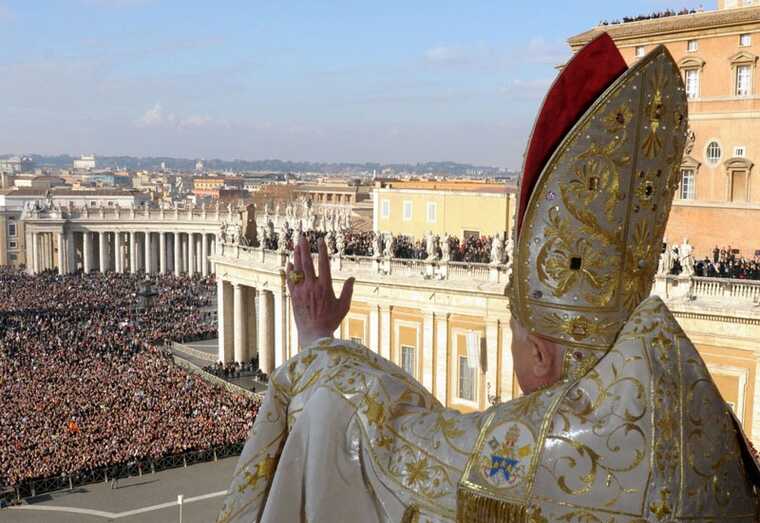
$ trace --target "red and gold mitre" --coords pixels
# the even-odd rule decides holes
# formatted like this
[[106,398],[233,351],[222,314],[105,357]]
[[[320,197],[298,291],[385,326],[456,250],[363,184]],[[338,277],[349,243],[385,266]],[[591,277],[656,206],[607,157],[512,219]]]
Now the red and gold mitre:
[[659,46],[629,69],[609,36],[604,34],[587,45],[566,65],[546,97],[529,141],[519,193],[510,305],[512,313],[528,330],[568,347],[562,376],[576,378],[592,367],[611,346],[634,309],[649,295],[658,264],[662,239],[678,178],[687,129],[687,98],[677,65],[665,47]]

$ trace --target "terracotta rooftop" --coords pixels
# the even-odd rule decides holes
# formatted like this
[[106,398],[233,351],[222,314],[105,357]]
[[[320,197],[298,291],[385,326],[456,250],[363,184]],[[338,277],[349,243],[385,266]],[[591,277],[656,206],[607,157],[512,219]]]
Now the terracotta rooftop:
[[758,24],[760,20],[760,6],[719,10],[630,22],[626,23],[598,26],[569,38],[568,42],[571,47],[576,48],[584,45],[600,34],[607,32],[615,41],[643,36],[653,36],[663,34],[669,34],[749,24]]
[[[112,196],[136,196],[145,194],[137,191],[130,191],[110,189],[82,190],[63,188],[55,188],[51,190],[52,196],[79,196],[83,197]],[[0,194],[14,196],[37,196],[44,197],[47,193],[47,189],[29,188],[17,188],[15,189],[0,190]]]

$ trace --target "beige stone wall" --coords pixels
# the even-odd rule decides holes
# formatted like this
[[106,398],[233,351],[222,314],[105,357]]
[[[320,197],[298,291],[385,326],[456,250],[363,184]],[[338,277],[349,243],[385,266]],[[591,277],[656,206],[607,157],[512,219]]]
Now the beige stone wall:
[[[402,189],[377,189],[373,197],[379,200],[375,207],[377,228],[380,232],[406,235],[421,239],[429,231],[438,235],[448,234],[463,237],[465,231],[472,231],[482,235],[491,235],[507,231],[511,234],[511,224],[514,211],[514,195],[506,193],[489,193]],[[406,220],[404,213],[405,204],[411,206],[411,216]],[[433,220],[428,214],[429,205],[435,208]],[[387,216],[383,214],[383,205],[387,205],[390,210]]]

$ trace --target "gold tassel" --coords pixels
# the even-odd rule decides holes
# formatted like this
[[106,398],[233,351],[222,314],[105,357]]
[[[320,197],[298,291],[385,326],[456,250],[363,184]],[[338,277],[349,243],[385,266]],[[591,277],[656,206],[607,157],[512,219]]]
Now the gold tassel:
[[525,506],[498,500],[477,494],[464,489],[460,487],[458,490],[457,511],[457,523],[530,523],[527,514],[527,510]]
[[419,515],[420,517],[419,508],[415,505],[410,505],[405,511],[401,521],[401,523],[419,523]]

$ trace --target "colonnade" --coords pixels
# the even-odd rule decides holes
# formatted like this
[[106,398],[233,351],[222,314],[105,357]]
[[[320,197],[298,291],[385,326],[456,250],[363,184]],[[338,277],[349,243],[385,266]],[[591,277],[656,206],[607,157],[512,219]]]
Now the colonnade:
[[126,231],[110,231],[106,230],[92,231],[80,230],[36,231],[32,230],[30,234],[29,270],[34,273],[55,269],[61,274],[69,274],[81,271],[88,273],[96,271],[104,272],[160,274],[173,273],[177,275],[186,274],[207,276],[215,270],[214,264],[207,259],[216,252],[216,236],[212,233],[202,232],[130,230]]
[[[219,279],[217,280],[219,360],[225,362],[246,362],[257,356],[259,360],[258,367],[268,375],[288,357],[284,353],[288,332],[295,332],[293,326],[289,324],[288,301],[285,293],[279,290],[274,291]],[[275,354],[275,347],[280,348],[279,354]]]

